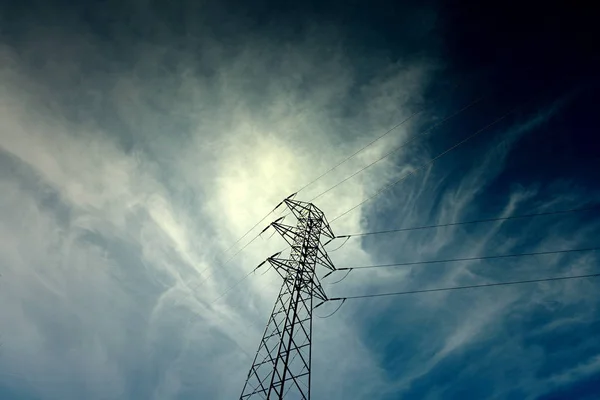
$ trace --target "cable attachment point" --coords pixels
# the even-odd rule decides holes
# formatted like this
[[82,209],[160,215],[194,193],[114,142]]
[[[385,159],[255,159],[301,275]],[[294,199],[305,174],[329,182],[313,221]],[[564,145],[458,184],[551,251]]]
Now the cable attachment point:
[[270,265],[269,268],[268,268],[259,276],[264,276],[272,267],[272,265]]
[[333,241],[333,240],[338,239],[345,239],[341,245],[334,249],[327,251],[330,253],[336,251],[340,249],[347,243],[351,236],[352,235],[345,235],[343,236],[337,236],[330,240],[326,243],[323,245],[325,246]]
[[331,313],[325,316],[323,316],[315,315],[319,318],[323,319],[328,318],[332,316],[339,311],[344,304],[346,300],[346,298],[343,298],[339,299],[330,299],[333,300],[341,300],[341,302],[339,306]]
[[279,203],[273,210],[273,212],[275,211],[282,205],[287,201],[285,200],[290,200],[297,195],[298,192],[294,192]]
[[352,270],[352,268],[348,268],[346,274],[340,279],[334,282],[328,282],[327,284],[331,285],[339,283],[348,277],[348,276]]
[[314,307],[313,310],[316,309],[325,303],[325,301],[322,301]]
[[[283,216],[279,218],[272,222],[260,232],[259,236],[263,237],[262,236],[263,232],[264,233],[275,224],[276,224],[284,220],[285,216]],[[273,235],[274,233],[268,238],[270,239]]]
[[326,278],[334,272],[337,270],[333,270],[324,275],[321,279],[325,279]]
[[256,266],[252,272],[253,274],[263,265],[268,261],[266,260],[262,261],[257,267]]
[[[255,272],[266,263],[273,259],[274,258],[278,257],[281,253],[281,251],[280,251],[267,258],[267,259],[261,262],[252,272],[253,273]],[[268,270],[268,268],[266,272],[265,270],[265,274]],[[263,276],[264,274],[264,273],[262,274]]]

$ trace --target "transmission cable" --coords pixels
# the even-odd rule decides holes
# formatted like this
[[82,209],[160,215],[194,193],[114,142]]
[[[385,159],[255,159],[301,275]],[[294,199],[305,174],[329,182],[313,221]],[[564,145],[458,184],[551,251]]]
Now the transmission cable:
[[593,247],[589,248],[571,249],[546,251],[499,255],[472,257],[457,258],[438,260],[430,260],[410,262],[371,265],[354,267],[336,268],[336,271],[359,270],[365,269],[384,268],[407,266],[429,264],[458,262],[496,259],[543,255],[562,254],[580,252],[587,252],[600,250],[600,247]]
[[[267,214],[251,228],[238,239],[228,248],[221,254],[225,255],[240,242],[244,238],[250,233],[262,222],[270,215],[276,210],[274,209]],[[254,237],[232,255],[223,262],[218,265],[220,267],[224,267],[234,258],[257,239],[260,237],[260,234]],[[190,291],[193,292],[199,288],[203,284],[214,274],[214,270],[212,270],[196,285],[192,288],[190,288]],[[208,270],[211,268],[210,265],[198,272],[201,276]],[[179,300],[173,305],[175,306],[179,304]],[[252,270],[248,275],[253,272]],[[246,278],[245,276],[242,280]]]
[[436,228],[481,223],[501,221],[507,220],[529,218],[541,216],[546,216],[588,211],[600,209],[599,205],[582,208],[576,208],[564,210],[517,215],[505,217],[490,218],[467,221],[430,225],[393,229],[379,231],[352,233],[354,234],[336,236],[336,238],[346,238],[367,236],[372,235],[385,234],[410,231],[431,229]]
[[[303,190],[310,186],[334,170],[359,154],[401,126],[426,110],[426,106],[424,106],[419,109],[415,111],[379,136],[356,151],[311,181],[300,188],[296,193],[298,193]],[[460,85],[458,84],[451,90],[456,90]]]
[[[231,256],[224,262],[218,266],[223,267],[226,265],[234,258],[258,238],[260,237],[260,234],[254,237]],[[190,293],[189,291],[185,296],[187,299],[194,292],[211,277],[214,273],[215,269],[213,269],[196,285],[190,289]],[[256,270],[249,271],[249,273],[227,290],[227,292],[237,285],[242,281],[247,278],[248,274],[249,275]],[[209,266],[202,270],[199,275],[201,275],[211,267]],[[181,299],[177,299],[173,306],[180,304]]]
[[407,291],[361,295],[354,296],[338,297],[328,299],[328,301],[343,301],[353,299],[358,299],[379,297],[425,293],[470,289],[514,285],[531,283],[535,283],[578,279],[593,278],[600,277],[600,273],[593,274],[579,275],[569,276],[565,276],[526,280],[502,282],[484,284],[461,286],[436,288]]
[[[502,120],[512,113],[517,108],[515,107],[504,115],[455,145],[420,167],[408,174],[404,176],[397,181],[384,187],[370,197],[362,201],[362,202],[336,217],[330,222],[333,222],[343,216],[375,197],[388,188],[398,183],[426,166],[431,164],[444,155],[467,141],[483,131],[494,125]],[[278,205],[257,223],[248,231],[232,246],[228,250],[237,244],[242,238],[246,236],[280,206]],[[457,112],[441,121],[437,124],[434,127],[446,121],[450,118],[465,110],[480,101],[481,98],[475,100]],[[344,161],[340,165],[371,145],[380,139],[377,138],[349,157]],[[381,135],[380,138],[392,131],[413,116],[422,111],[423,110],[413,113],[411,117],[402,121],[390,130]],[[227,262],[260,236],[260,234],[254,238],[231,257]],[[308,186],[307,184],[298,191],[294,193],[294,195]],[[248,278],[245,275],[241,280]],[[203,283],[208,278],[206,278],[200,283]],[[334,186],[335,187],[342,183],[343,181]],[[370,165],[362,169],[364,170],[370,166]],[[332,190],[334,188],[331,188],[326,191]],[[321,178],[319,177],[318,177],[315,181]],[[333,171],[337,166],[332,169]],[[321,196],[323,193],[317,196]]]
[[[514,254],[475,257],[459,258],[439,260],[431,260],[386,264],[382,264],[365,266],[336,268],[336,271],[347,271],[345,275],[337,281],[326,283],[332,285],[345,280],[352,270],[396,267],[417,265],[469,261],[509,258],[543,255],[558,254],[577,252],[582,252],[600,250],[600,246],[594,248],[572,249]],[[386,233],[398,232],[449,226],[487,222],[552,215],[556,215],[573,212],[581,212],[599,209],[599,205],[594,207],[578,208],[548,212],[528,214],[497,218],[493,218],[436,225],[432,225],[409,228],[372,232],[354,234],[350,235],[337,236],[337,238],[346,238],[347,241],[350,237],[372,235]],[[209,304],[213,304],[225,296],[232,290],[254,273],[263,264],[261,264],[249,272],[229,287]],[[332,274],[333,271],[325,275],[323,279]],[[204,281],[197,285],[198,287],[209,277],[206,277]]]
[[[478,134],[499,122],[515,110],[516,108],[509,112],[473,134],[420,167],[401,178],[397,181],[384,187],[370,197],[343,213],[339,215],[330,222],[333,222],[375,197],[388,188],[398,183],[426,166],[431,164],[447,153],[470,139]],[[424,108],[416,112],[387,131],[382,135],[369,143],[326,172],[298,190],[294,195],[318,180],[368,147],[410,119],[424,110]],[[225,251],[227,252],[238,243],[280,206],[278,205],[258,222],[230,247]],[[481,98],[475,100],[459,111],[434,125],[435,127],[470,107],[481,100]],[[237,252],[234,256],[240,252],[260,235],[258,235]],[[360,172],[358,172],[339,183],[334,186],[335,187]],[[325,193],[321,193],[316,197],[319,197]],[[332,190],[332,187],[325,192]],[[368,168],[371,164],[363,169]],[[246,278],[245,276],[242,280]]]
[[[346,300],[347,299],[341,299],[341,303],[339,305],[334,311],[329,314],[324,316],[320,316],[315,313],[315,315],[319,318],[324,319],[328,318],[332,316],[339,311],[344,304]],[[332,301],[335,299],[330,299],[327,301]],[[336,298],[335,300],[337,300]]]
[[273,209],[263,217],[254,225],[247,231],[229,247],[222,253],[225,254],[231,250],[234,247],[249,234],[260,224],[272,214],[275,210],[276,209]]
[[429,166],[442,157],[475,137],[505,119],[519,108],[514,106],[512,109],[480,129],[458,142],[435,157],[399,178],[399,179],[384,186],[361,202],[342,213],[330,221],[332,223],[342,217],[371,200],[372,200],[388,189],[399,183],[423,169]]
[[[229,293],[242,282],[246,279],[257,270],[264,264],[264,262],[252,270],[250,271],[240,279],[237,281],[211,302],[209,305],[213,304],[225,296]],[[266,273],[268,270],[264,272]]]
[[312,202],[334,189],[365,170],[400,150],[420,137],[429,133],[449,120],[457,116],[481,101],[484,97],[479,97],[452,114],[439,121],[429,128],[413,136],[401,144],[374,161],[365,166],[319,194],[312,198],[309,202]]
[[[415,111],[379,136],[356,151],[314,179],[303,186],[294,193],[296,194],[307,188],[334,170],[348,161],[380,140],[413,118],[427,110],[425,106]],[[270,215],[276,210],[274,208],[246,232],[227,249],[224,251],[224,255],[233,248]],[[481,97],[467,106],[465,109],[468,108],[481,100]],[[447,119],[451,118],[455,115],[445,118]],[[331,188],[326,191],[332,190],[334,188]],[[440,124],[438,122],[434,127]],[[416,137],[410,140],[413,141]],[[459,113],[465,110],[463,109]],[[423,135],[426,132],[422,132]],[[320,197],[323,193],[317,197]],[[429,129],[430,131],[433,127]]]
[[302,187],[297,191],[299,192],[305,189],[313,184],[322,178],[360,153],[396,129],[414,117],[421,113],[426,109],[423,108],[417,111],[416,111],[411,114],[405,119],[398,123],[378,137],[367,144],[326,171]]
[[[331,285],[339,283],[347,278],[350,273],[353,270],[350,268],[345,269],[347,270],[346,274],[343,277],[336,281],[332,282],[327,282],[327,284]],[[331,272],[327,274],[322,278],[323,279],[328,276]],[[336,269],[336,271],[339,270],[341,269]]]
[[[252,239],[239,249],[224,262],[221,264],[221,268],[227,264],[234,258],[239,254],[257,239],[260,237],[260,234],[256,235]],[[211,272],[207,277],[205,277],[204,281],[208,279],[212,274]],[[211,267],[207,267],[204,271],[206,271],[206,270]]]
[[[418,138],[420,136],[428,133],[439,126],[481,101],[483,96],[474,100],[461,109],[440,121],[428,129],[414,136],[410,139],[384,156],[353,174],[315,197],[310,202],[319,197],[332,190],[349,179],[402,148]],[[425,111],[425,106],[413,113],[361,148],[313,180],[296,191],[294,195],[305,189],[341,165],[345,163],[408,121],[419,114]],[[273,213],[279,206],[278,205],[254,225],[229,247],[224,253],[225,254],[238,244],[244,238]],[[231,257],[225,263],[227,263],[260,235],[254,238]],[[249,273],[240,280],[242,281],[248,277]],[[206,281],[207,276],[198,286]]]
[[[356,151],[314,179],[303,186],[295,192],[296,194],[310,186],[319,180],[363,151],[387,135],[418,115],[425,111],[425,106],[419,110],[415,111],[379,136]],[[233,248],[261,223],[276,210],[273,209],[256,223],[228,248],[224,251],[224,255]]]
[[[266,261],[260,264],[241,278],[210,302],[209,305],[212,305],[230,293],[232,289],[236,287],[245,280],[257,271]],[[258,289],[259,292],[267,286],[276,282],[272,279],[268,281]],[[260,276],[264,276],[273,266],[269,266]]]

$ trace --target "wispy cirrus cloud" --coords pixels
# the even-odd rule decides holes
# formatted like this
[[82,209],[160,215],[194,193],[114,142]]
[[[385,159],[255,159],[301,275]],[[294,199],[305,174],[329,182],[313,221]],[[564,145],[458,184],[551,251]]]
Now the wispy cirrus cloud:
[[[2,198],[2,273],[12,288],[1,292],[4,347],[1,370],[24,379],[5,383],[10,390],[50,398],[139,397],[174,398],[200,395],[224,399],[238,393],[277,286],[265,285],[274,275],[249,279],[239,292],[213,303],[226,288],[282,244],[274,241],[250,248],[224,267],[222,251],[275,204],[364,142],[364,135],[381,130],[389,121],[412,111],[402,106],[420,97],[432,67],[415,61],[388,66],[385,75],[370,81],[357,81],[351,63],[352,57],[336,44],[341,38],[314,31],[299,42],[286,43],[258,36],[242,40],[231,53],[210,52],[223,44],[205,40],[207,61],[152,44],[135,46],[127,59],[118,61],[94,35],[48,30],[41,42],[33,39],[24,47],[3,46],[2,95],[2,185],[7,196]],[[354,361],[336,369],[340,377],[355,374],[377,376],[378,372],[356,339],[340,325],[327,330],[328,347],[337,354],[353,347]],[[371,173],[369,181],[353,180],[339,190],[340,195],[319,204],[330,213],[357,203],[365,190],[389,179],[394,165],[388,161]],[[349,164],[350,168],[381,153],[408,134],[409,124]],[[348,172],[348,166],[313,186],[306,196],[319,192]],[[366,261],[370,257],[358,246],[349,246],[347,254]],[[339,226],[360,228],[359,212]],[[395,100],[396,107],[370,107],[379,98],[383,105]],[[58,68],[56,55],[60,55],[62,68]],[[365,93],[350,97],[358,88]],[[203,75],[202,66],[213,72]],[[84,60],[95,59],[93,67]]]
[[[0,291],[2,348],[0,367],[3,386],[15,392],[46,398],[228,398],[238,396],[278,288],[274,272],[253,275],[221,301],[213,300],[283,244],[280,240],[259,240],[226,265],[224,250],[282,199],[418,108],[442,63],[434,59],[412,58],[396,62],[373,55],[374,72],[364,75],[366,55],[350,52],[342,30],[308,29],[297,39],[276,38],[261,32],[224,39],[206,32],[182,43],[165,34],[159,39],[131,43],[129,37],[120,38],[127,46],[112,48],[91,30],[74,27],[61,29],[38,28],[23,44],[1,46],[0,132],[1,240],[0,262],[4,285]],[[539,375],[557,356],[533,343],[548,339],[558,327],[544,319],[536,325],[536,313],[552,313],[565,333],[582,322],[589,328],[596,319],[591,284],[577,281],[563,285],[540,285],[533,291],[517,288],[462,294],[441,294],[398,302],[390,299],[348,304],[329,319],[315,319],[314,397],[333,398],[451,397],[454,388],[442,371],[474,353],[480,362],[455,374],[455,380],[466,381],[476,374],[476,365],[487,366],[495,379],[515,358],[527,357],[530,364],[517,368],[520,379],[514,384],[526,397],[542,393],[549,379],[560,386],[594,371],[594,344],[582,339],[576,350],[591,356],[564,361],[565,370]],[[400,226],[465,219],[488,211],[503,216],[576,204],[598,195],[565,187],[514,187],[498,196],[491,188],[519,139],[553,118],[563,104],[559,101],[530,116],[501,126],[479,150],[473,169],[457,174],[450,164],[437,163],[365,207],[357,209],[334,224],[335,233],[358,232],[383,223]],[[447,228],[404,236],[351,241],[332,256],[338,266],[367,264],[388,260],[432,259],[454,254],[465,256],[580,245],[599,228],[592,220],[581,224],[552,219],[515,224],[504,222],[466,228]],[[515,276],[591,270],[596,254],[496,263],[492,262],[351,274],[342,284],[325,286],[332,295],[394,290],[420,285],[450,285]],[[329,215],[337,216],[375,191],[436,154],[420,141],[353,178],[316,203]],[[431,119],[440,118],[436,109],[406,124],[301,193],[301,199],[310,199],[413,135]],[[569,319],[569,307],[586,304],[589,310],[577,319]],[[500,383],[488,387],[500,397]],[[452,136],[452,132],[441,130],[436,138]]]

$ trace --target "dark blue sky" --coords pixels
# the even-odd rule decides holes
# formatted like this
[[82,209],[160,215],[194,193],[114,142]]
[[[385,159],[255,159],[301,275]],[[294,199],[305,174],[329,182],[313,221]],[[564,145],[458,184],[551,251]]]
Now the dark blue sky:
[[[580,5],[495,2],[422,2],[418,5],[379,1],[127,1],[4,1],[0,7],[0,219],[0,342],[0,399],[221,399],[238,397],[279,283],[274,274],[253,277],[218,303],[212,301],[282,244],[272,241],[257,242],[224,268],[225,250],[277,202],[417,110],[419,115],[300,195],[305,201],[479,97],[482,101],[316,201],[331,219],[515,107],[509,117],[333,224],[339,234],[585,207],[599,204],[600,141],[597,118],[600,60],[594,14]],[[417,296],[348,301],[333,317],[315,320],[314,399],[600,399],[600,281],[583,280]],[[600,211],[352,239],[332,256],[338,267],[371,264],[592,247],[600,245]],[[366,272],[354,270],[342,283],[324,286],[330,295],[362,294],[599,272],[599,251]]]

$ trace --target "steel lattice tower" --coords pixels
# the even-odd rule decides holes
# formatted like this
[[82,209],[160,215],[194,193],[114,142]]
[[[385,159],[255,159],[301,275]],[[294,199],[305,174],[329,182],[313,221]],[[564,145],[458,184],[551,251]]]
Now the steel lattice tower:
[[327,298],[316,274],[316,266],[320,265],[330,270],[336,270],[321,242],[322,237],[332,240],[334,235],[323,213],[314,204],[287,199],[280,204],[285,204],[298,221],[295,227],[281,224],[281,218],[269,225],[282,235],[291,248],[289,259],[279,258],[280,252],[266,259],[284,280],[244,386],[240,399],[310,399],[311,375],[312,315],[315,307],[313,300],[324,302]]

